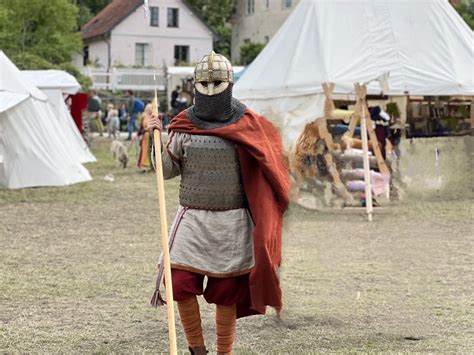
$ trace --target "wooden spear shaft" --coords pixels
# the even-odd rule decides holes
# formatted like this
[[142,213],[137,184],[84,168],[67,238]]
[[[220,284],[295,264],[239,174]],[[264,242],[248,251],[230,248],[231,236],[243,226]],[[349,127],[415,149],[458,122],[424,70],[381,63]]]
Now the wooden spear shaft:
[[[177,355],[177,348],[175,322],[174,305],[172,288],[171,269],[169,249],[167,219],[165,199],[161,149],[161,134],[159,130],[155,130],[153,131],[156,168],[156,176],[159,204],[160,211],[161,239],[162,243],[164,272],[166,288],[166,295],[167,313],[169,336],[170,355]],[[155,115],[158,115],[157,101],[157,93],[155,88],[155,98],[153,104],[153,111]]]

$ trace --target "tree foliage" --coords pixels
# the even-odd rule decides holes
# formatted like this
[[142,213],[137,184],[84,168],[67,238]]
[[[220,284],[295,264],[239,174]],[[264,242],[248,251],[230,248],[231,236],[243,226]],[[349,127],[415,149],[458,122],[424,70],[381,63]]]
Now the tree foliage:
[[0,13],[7,14],[1,22],[0,35],[0,47],[9,55],[21,53],[28,53],[36,55],[54,64],[70,61],[73,54],[82,48],[80,35],[77,31],[77,7],[68,0],[1,0],[0,5]]
[[78,24],[79,28],[80,28],[90,20],[94,17],[94,15],[90,9],[86,6],[86,5],[80,4],[78,6]]
[[230,57],[231,40],[231,30],[229,20],[233,13],[234,12],[235,0],[188,0],[188,2],[200,15],[213,30],[219,35],[219,41],[215,47],[215,51],[228,57]]
[[75,0],[77,1],[77,5],[82,5],[87,7],[93,15],[95,15],[111,2],[111,0]]
[[474,30],[474,0],[466,0],[468,1],[464,1],[459,5],[455,7],[457,11],[463,18],[472,30]]
[[73,55],[82,49],[82,43],[79,32],[77,32],[77,18],[78,12],[77,7],[68,0],[0,0],[0,47],[6,53],[19,69],[39,70],[44,69],[61,69],[67,71],[77,78],[82,87],[86,89],[92,85],[89,78],[82,75],[70,62]]
[[73,0],[78,7],[79,12],[78,21],[79,27],[83,26],[86,23],[91,19],[112,1],[110,0]]
[[257,56],[265,46],[265,44],[261,43],[244,43],[240,48],[240,60],[242,65],[247,65],[251,63]]

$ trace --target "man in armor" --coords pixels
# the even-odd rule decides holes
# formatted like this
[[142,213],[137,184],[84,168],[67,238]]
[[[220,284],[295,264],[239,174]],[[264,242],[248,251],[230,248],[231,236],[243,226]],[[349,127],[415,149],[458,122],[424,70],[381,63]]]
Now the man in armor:
[[[232,96],[233,74],[231,63],[223,56],[212,52],[196,64],[194,75],[195,98],[194,105],[178,114],[171,122],[168,141],[162,148],[163,172],[165,180],[181,175],[179,199],[180,205],[170,233],[170,254],[174,300],[177,301],[180,317],[191,354],[206,354],[197,295],[203,295],[206,301],[216,305],[217,354],[231,354],[235,336],[236,318],[256,314],[264,314],[267,306],[272,306],[279,312],[282,306],[282,300],[278,274],[281,258],[282,216],[288,205],[288,175],[283,163],[281,139],[278,130],[267,120],[252,111]],[[162,302],[159,290],[162,273],[162,266],[152,304],[156,306]],[[162,129],[161,118],[154,115],[149,124],[150,130]],[[207,276],[207,285],[203,289],[203,280]]]

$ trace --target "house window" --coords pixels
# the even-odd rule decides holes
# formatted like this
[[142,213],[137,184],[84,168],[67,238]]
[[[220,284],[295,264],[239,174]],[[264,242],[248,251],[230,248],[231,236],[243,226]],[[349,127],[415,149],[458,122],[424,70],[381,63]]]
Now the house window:
[[245,12],[247,16],[250,15],[254,14],[255,10],[255,0],[246,0],[246,7]]
[[266,7],[267,10],[270,6],[270,0],[267,0],[265,1]]
[[179,27],[179,18],[178,20],[179,14],[179,9],[177,8],[168,8],[167,11],[167,26],[170,27]]
[[177,46],[173,47],[175,48],[174,53],[175,51],[174,59],[175,57],[175,64],[179,64],[180,62],[184,62],[189,63],[189,46]]
[[145,66],[150,64],[150,45],[146,43],[136,43],[135,46],[135,64],[141,66]]
[[246,38],[248,39],[244,39],[243,41],[246,45],[247,44],[251,42],[250,39]]
[[282,0],[282,9],[287,9],[291,7],[292,5],[292,0]]
[[269,43],[269,36],[266,36],[264,37],[265,43]]
[[157,27],[159,26],[159,7],[150,7],[150,26]]

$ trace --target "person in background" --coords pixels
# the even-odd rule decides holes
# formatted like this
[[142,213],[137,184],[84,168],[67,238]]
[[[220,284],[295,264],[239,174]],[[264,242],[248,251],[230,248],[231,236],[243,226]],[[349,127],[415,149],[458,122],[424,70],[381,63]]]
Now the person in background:
[[181,93],[180,93],[176,101],[176,109],[177,113],[178,113],[188,108],[188,101],[187,101],[185,96]]
[[171,96],[171,100],[170,104],[173,109],[173,110],[177,109],[177,101],[181,88],[178,84],[178,86],[176,86],[175,90],[172,91]]
[[382,156],[385,161],[386,158],[386,139],[388,139],[390,135],[389,124],[390,119],[389,115],[378,106],[370,107],[369,108],[371,119],[375,124],[375,133],[378,141]]
[[118,133],[120,126],[120,122],[118,114],[118,110],[115,109],[113,104],[108,104],[107,108],[108,110],[106,120],[107,125],[108,137],[109,138],[117,139],[118,137]]
[[118,112],[119,112],[120,127],[120,131],[125,130],[126,130],[127,124],[127,118],[128,114],[127,109],[127,105],[124,103],[122,103],[119,108]]
[[128,135],[127,140],[132,140],[132,133],[137,130],[137,121],[138,115],[142,112],[144,107],[143,102],[135,97],[132,90],[128,90],[127,93],[128,98],[127,101],[127,108],[129,116],[129,119],[127,127]]
[[392,145],[394,153],[397,159],[398,160],[399,160],[401,155],[400,146],[402,134],[401,126],[399,118],[395,118],[397,119],[394,119],[389,127],[390,129],[390,135],[389,139]]
[[137,133],[138,136],[140,149],[138,161],[138,167],[145,171],[149,169],[151,171],[153,170],[151,166],[151,150],[152,142],[150,137],[150,133],[148,127],[148,123],[151,118],[153,110],[152,105],[150,103],[145,106],[140,126]]
[[98,132],[100,136],[103,136],[104,128],[101,119],[101,100],[100,98],[95,91],[91,91],[89,95],[88,104],[88,114],[89,126],[93,121],[95,125]]

